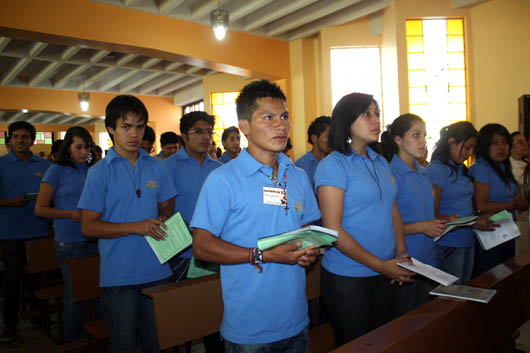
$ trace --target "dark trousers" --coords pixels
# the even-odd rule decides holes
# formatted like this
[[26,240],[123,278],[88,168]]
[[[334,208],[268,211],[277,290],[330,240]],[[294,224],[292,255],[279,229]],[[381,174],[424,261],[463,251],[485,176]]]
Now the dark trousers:
[[228,353],[310,353],[309,344],[309,327],[307,327],[296,335],[292,337],[275,342],[259,344],[238,344],[225,340],[225,352]]
[[397,289],[398,296],[397,313],[398,316],[402,315],[426,303],[433,298],[429,293],[429,291],[436,287],[437,283],[423,276],[418,275],[414,277],[414,282],[410,283],[406,283]]
[[491,249],[487,250],[483,250],[478,241],[475,242],[475,253],[472,278],[473,278],[510,259],[515,256],[515,239],[512,239]]
[[399,300],[397,291],[398,284],[391,285],[391,280],[381,275],[368,277],[351,277],[336,275],[322,268],[321,273],[321,295],[328,311],[328,316],[334,332],[336,348],[394,319],[398,313],[396,307]]

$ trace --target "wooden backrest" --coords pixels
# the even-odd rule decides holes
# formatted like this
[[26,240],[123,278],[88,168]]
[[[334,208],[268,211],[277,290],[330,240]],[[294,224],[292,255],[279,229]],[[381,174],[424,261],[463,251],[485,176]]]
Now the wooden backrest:
[[72,287],[75,301],[80,302],[92,299],[99,298],[101,295],[101,290],[99,286],[99,275],[100,255],[91,255],[89,256],[66,260],[70,267],[72,282]]
[[[160,346],[161,350],[170,348],[181,344],[219,331],[223,312],[223,304],[219,274],[199,278],[190,279],[177,283],[173,283],[143,290],[144,294],[152,298],[153,302]],[[318,262],[307,274],[307,280],[306,291],[308,300],[314,299],[320,296],[320,266]]]
[[476,287],[497,289],[497,293],[488,304],[439,297],[420,307],[334,350],[335,353],[363,352],[367,353],[378,352],[406,353],[425,352],[435,353],[452,352],[497,352],[502,346],[523,323],[530,318],[530,250],[481,275],[465,284]]
[[31,274],[40,273],[58,269],[60,268],[60,266],[55,253],[55,244],[54,239],[50,238],[42,238],[44,239],[32,240],[24,242],[25,246],[28,266],[28,272]]

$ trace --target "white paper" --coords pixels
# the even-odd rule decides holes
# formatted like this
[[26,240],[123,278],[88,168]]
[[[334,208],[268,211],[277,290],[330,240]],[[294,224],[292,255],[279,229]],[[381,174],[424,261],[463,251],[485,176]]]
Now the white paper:
[[494,247],[512,239],[520,235],[520,231],[514,221],[510,218],[504,218],[494,222],[501,226],[496,228],[492,231],[486,231],[474,230],[478,238],[481,245],[484,250],[488,250]]
[[437,282],[445,286],[451,285],[453,283],[458,280],[458,278],[450,274],[429,265],[425,264],[414,258],[411,259],[413,263],[411,264],[407,262],[398,263],[398,265],[413,272],[420,274]]

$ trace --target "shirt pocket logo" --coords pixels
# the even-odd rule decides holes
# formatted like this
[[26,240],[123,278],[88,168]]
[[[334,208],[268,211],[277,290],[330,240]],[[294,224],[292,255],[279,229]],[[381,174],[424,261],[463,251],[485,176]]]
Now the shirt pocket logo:
[[147,189],[158,189],[159,185],[157,181],[147,181]]
[[36,171],[35,174],[36,177],[42,178],[44,174],[44,172],[40,171]]

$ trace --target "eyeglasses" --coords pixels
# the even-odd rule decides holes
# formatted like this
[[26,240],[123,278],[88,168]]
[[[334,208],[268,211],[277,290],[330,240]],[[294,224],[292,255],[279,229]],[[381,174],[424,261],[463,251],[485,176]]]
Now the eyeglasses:
[[212,130],[214,129],[208,129],[196,128],[191,130],[190,131],[189,129],[188,134],[193,134],[202,135],[206,134],[210,136],[213,136],[215,133],[216,132]]

